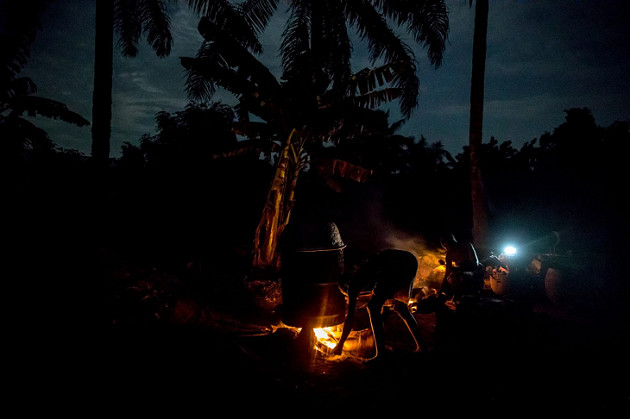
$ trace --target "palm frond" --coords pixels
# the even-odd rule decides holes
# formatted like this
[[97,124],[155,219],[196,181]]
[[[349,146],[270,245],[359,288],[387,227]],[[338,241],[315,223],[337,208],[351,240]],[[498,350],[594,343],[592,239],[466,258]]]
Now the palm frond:
[[118,44],[124,57],[135,57],[138,53],[138,46],[142,35],[146,33],[147,41],[159,57],[165,57],[170,54],[173,42],[170,19],[167,10],[166,0],[116,0],[114,7],[114,25],[119,35]]
[[[249,111],[248,109],[247,102],[241,99],[237,104],[233,107],[235,114],[237,120],[243,122],[241,123],[246,123],[250,121]],[[240,135],[244,135],[246,134],[242,134]]]
[[204,42],[197,54],[196,58],[180,57],[181,63],[187,71],[186,85],[189,97],[196,100],[210,101],[218,86],[225,89],[236,97],[247,101],[258,96],[262,100],[272,94],[279,86],[266,67],[245,50],[235,45],[227,47],[218,42]]
[[171,24],[166,5],[165,0],[145,0],[140,3],[140,15],[142,22],[143,31],[147,36],[147,41],[159,57],[165,57],[170,54],[173,42],[171,31]]
[[401,128],[407,121],[408,120],[403,118],[390,124],[389,134],[391,135],[393,134]]
[[392,82],[393,86],[402,90],[403,94],[400,98],[400,110],[403,115],[408,118],[416,107],[418,103],[419,85],[419,80],[416,74],[416,70],[415,65],[407,62],[402,71],[396,74]]
[[275,90],[279,87],[277,80],[271,73],[268,68],[264,65],[252,54],[251,50],[246,44],[242,44],[240,39],[234,38],[231,33],[226,33],[219,28],[214,22],[207,18],[202,18],[199,24],[200,33],[206,38],[205,48],[212,48],[214,57],[221,57],[227,66],[238,70],[242,77],[250,78],[260,89]]
[[212,17],[212,16],[225,14],[226,10],[233,10],[233,6],[229,0],[187,0],[188,6],[199,15],[202,16]]
[[40,115],[49,118],[59,120],[82,127],[91,123],[77,113],[69,110],[65,104],[54,100],[35,96],[21,96],[13,99],[11,104],[12,114],[20,116],[26,112],[29,116],[35,116]]
[[30,78],[26,77],[20,77],[13,80],[3,83],[3,87],[0,91],[0,103],[7,103],[13,98],[18,96],[22,96],[31,95],[37,92],[37,86]]
[[423,0],[372,0],[371,2],[374,8],[382,13],[383,16],[395,22],[399,25],[407,21],[407,20],[412,13],[413,8],[418,4],[423,2]]
[[37,93],[37,87],[33,80],[28,77],[19,77],[14,80],[12,84],[13,85],[13,89],[16,95],[31,95]]
[[310,22],[311,10],[308,4],[305,2],[291,5],[289,17],[285,28],[282,34],[282,39],[280,49],[284,73],[289,74],[298,70],[297,62],[310,50]]
[[386,18],[390,19],[400,25],[406,25],[408,31],[414,35],[414,40],[424,45],[427,49],[428,58],[435,67],[440,67],[449,28],[448,13],[443,0],[395,0],[391,1],[377,0],[366,3],[360,0],[347,0],[347,14],[349,22],[356,27],[359,34],[362,38],[367,40],[371,58],[373,62],[380,58],[387,62],[401,61],[406,63],[407,67],[396,75],[394,86],[403,90],[405,94],[400,97],[401,112],[408,117],[417,105],[417,96],[419,92],[419,82],[415,69],[415,57],[412,49],[397,36],[387,24]]
[[[358,96],[356,101],[366,107],[371,104],[378,106],[383,103],[396,99],[400,99],[400,108],[405,117],[409,117],[413,109],[417,106],[418,84],[419,82],[415,73],[415,66],[408,61],[403,60],[399,60],[374,68],[366,68],[354,74],[350,79],[347,88],[347,97]],[[380,93],[372,92],[377,88],[387,84],[391,86]]]
[[217,86],[221,86],[233,93],[232,83],[228,79],[234,76],[233,72],[225,63],[218,54],[213,54],[208,48],[204,48],[205,54],[197,54],[197,58],[184,57],[180,57],[182,66],[187,70],[186,86],[188,95],[191,99],[203,101],[210,101],[215,94]]
[[371,3],[385,18],[390,19],[398,25],[406,27],[407,31],[413,35],[416,42],[427,47],[427,54],[431,62],[436,67],[440,67],[449,29],[448,11],[446,6],[444,0],[376,0]]
[[[408,30],[413,33],[418,31],[422,31],[425,24],[432,28],[427,30],[435,30],[442,26],[441,31],[445,31],[444,36],[448,30],[448,11],[444,0],[373,0],[371,2],[376,9],[380,11],[383,16],[401,26],[408,25]],[[416,41],[420,43],[425,41],[420,37],[416,37]],[[437,21],[439,21],[439,25],[436,26]],[[471,5],[473,0],[470,0]]]
[[0,33],[0,81],[3,90],[6,90],[8,85],[11,81],[22,69],[28,61],[30,55],[29,50],[30,42],[28,36],[18,34]]
[[352,102],[358,106],[367,108],[372,109],[376,108],[382,104],[390,102],[400,97],[403,93],[402,89],[398,88],[385,88],[387,89],[375,90],[370,92],[363,95],[357,96],[351,98]]
[[194,100],[201,101],[211,101],[216,91],[216,84],[211,77],[206,76],[208,71],[200,60],[190,57],[180,57],[180,62],[187,72],[186,77],[186,88],[188,97]]
[[0,137],[2,140],[0,147],[4,150],[17,152],[27,150],[48,151],[52,151],[55,145],[48,136],[46,131],[36,126],[30,122],[18,116],[14,115],[13,116],[5,117],[0,116]]
[[426,0],[418,3],[414,9],[407,27],[409,31],[414,35],[416,42],[423,44],[427,47],[427,55],[431,62],[436,68],[441,65],[449,30],[449,25],[448,12],[443,0]]
[[246,48],[256,54],[262,53],[262,47],[256,35],[256,32],[251,23],[243,14],[240,7],[234,6],[227,0],[188,0],[189,6],[202,16],[198,28],[201,35],[208,41],[212,40],[216,37],[221,36],[229,36]]
[[321,43],[324,53],[320,58],[324,60],[321,64],[322,68],[326,68],[327,73],[332,81],[334,88],[340,88],[344,86],[350,74],[351,70],[350,62],[352,49],[352,45],[348,33],[344,9],[338,0],[325,2],[326,12],[326,17],[319,25],[322,29]]
[[261,34],[267,26],[269,20],[277,9],[279,0],[246,0],[241,6],[242,13],[245,18],[256,31],[258,35]]
[[26,64],[30,56],[30,46],[35,39],[36,33],[41,28],[40,15],[52,0],[33,0],[28,2],[22,1],[0,1],[0,83],[5,83],[19,73]]
[[142,33],[142,22],[138,17],[137,0],[116,0],[114,6],[114,25],[119,35],[118,44],[124,57],[135,57],[138,53],[139,40]]
[[366,68],[352,75],[347,86],[348,95],[363,94],[389,83],[395,78],[396,73],[399,73],[404,70],[406,63],[405,61],[396,61],[374,68]]
[[348,179],[356,182],[365,183],[370,179],[374,171],[344,160],[329,158],[324,158],[311,161],[311,164],[319,174],[327,180],[330,178]]

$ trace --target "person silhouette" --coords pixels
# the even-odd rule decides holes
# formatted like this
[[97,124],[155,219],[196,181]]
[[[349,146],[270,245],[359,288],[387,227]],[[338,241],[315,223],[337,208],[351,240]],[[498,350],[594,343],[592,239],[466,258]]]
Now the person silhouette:
[[448,298],[460,299],[462,295],[474,295],[479,294],[483,286],[483,282],[484,266],[480,263],[475,249],[472,243],[467,241],[458,241],[453,234],[449,234],[441,240],[442,247],[446,250],[445,261],[445,273],[440,288],[439,293],[444,295]]
[[348,308],[341,337],[339,341],[333,350],[333,354],[340,355],[354,323],[355,314],[359,293],[372,292],[366,307],[367,307],[371,327],[375,343],[375,355],[367,361],[379,360],[386,351],[382,311],[387,301],[388,307],[395,311],[403,321],[411,334],[415,343],[414,352],[422,352],[421,337],[416,320],[410,310],[408,304],[417,270],[418,264],[416,257],[410,252],[397,249],[387,249],[378,253],[359,266],[356,272],[348,274],[347,294]]

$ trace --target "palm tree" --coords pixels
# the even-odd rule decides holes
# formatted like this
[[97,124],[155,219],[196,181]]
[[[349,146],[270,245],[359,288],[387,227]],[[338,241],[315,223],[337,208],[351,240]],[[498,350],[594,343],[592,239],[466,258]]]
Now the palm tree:
[[[353,135],[353,116],[365,121],[365,108],[358,103],[374,108],[384,102],[398,98],[402,112],[407,118],[417,105],[418,85],[413,52],[391,29],[389,22],[406,25],[417,41],[427,46],[430,60],[436,67],[440,65],[448,28],[447,11],[442,1],[383,3],[376,5],[334,1],[289,1],[290,17],[283,34],[281,49],[284,83],[280,84],[267,69],[252,55],[260,52],[261,48],[256,36],[262,32],[278,5],[278,1],[246,1],[236,6],[227,1],[189,0],[189,5],[205,17],[200,20],[199,29],[205,40],[196,59],[183,59],[182,64],[189,70],[188,89],[193,97],[210,99],[218,84],[239,96],[237,111],[241,122],[248,122],[250,112],[265,120],[282,144],[275,175],[256,236],[254,265],[274,265],[277,240],[288,220],[293,203],[297,176],[307,160],[309,144]],[[348,34],[348,25],[355,27],[362,38],[367,40],[372,61],[385,60],[386,65],[354,74],[350,70],[351,45]],[[388,83],[390,88],[374,90]]]
[[147,41],[159,57],[164,57],[170,54],[172,43],[172,38],[169,17],[167,13],[166,0],[96,0],[95,37],[95,58],[92,127],[92,157],[99,166],[107,165],[110,153],[113,56],[114,28],[119,32],[119,43],[124,57],[135,57],[138,52],[138,45],[141,35],[146,34]]
[[[413,51],[394,31],[393,25],[401,26],[413,36],[415,42],[425,47],[430,61],[436,68],[440,66],[448,32],[448,13],[443,0],[362,1],[352,0],[287,0],[289,18],[282,35],[281,54],[283,70],[290,71],[299,64],[307,50],[311,56],[313,69],[324,72],[332,84],[332,90],[344,89],[351,74],[350,65],[352,46],[349,35],[349,28],[354,29],[362,40],[366,40],[372,65],[381,59],[383,63],[405,62],[405,71],[398,74],[392,85],[401,89],[400,107],[403,115],[408,118],[417,105],[419,86]],[[188,0],[189,7],[216,23],[218,28],[241,40],[254,54],[261,51],[256,39],[266,28],[281,2],[277,0],[246,0],[237,4],[226,0]]]
[[[473,44],[472,71],[470,105],[469,143],[470,163],[470,178],[472,209],[472,239],[480,249],[487,245],[488,211],[483,182],[479,155],[481,151],[484,98],[484,86],[488,13],[488,0],[477,0],[475,7],[475,22]],[[468,3],[472,7],[472,0]]]
[[36,96],[37,88],[36,84],[28,77],[17,77],[29,59],[30,47],[40,26],[39,16],[50,0],[30,1],[27,6],[25,2],[4,2],[0,4],[0,14],[3,31],[0,35],[0,85],[0,136],[3,140],[3,148],[13,151],[21,151],[29,149],[38,150],[51,150],[55,147],[46,132],[22,117],[25,113],[30,116],[39,115],[50,118],[81,126],[89,125],[89,121],[78,114],[68,109],[65,104],[51,99]]
[[[224,35],[209,18],[202,18],[198,28],[206,40],[195,58],[182,57],[182,63],[188,71],[188,91],[193,99],[209,100],[218,85],[232,92],[239,100],[236,110],[240,116],[233,126],[236,131],[249,137],[249,141],[239,143],[243,147],[266,140],[268,145],[279,152],[275,172],[255,237],[254,250],[254,267],[275,266],[278,262],[276,248],[278,239],[289,220],[298,178],[307,163],[319,172],[335,172],[357,180],[363,179],[368,171],[344,161],[327,158],[317,159],[317,151],[323,142],[337,143],[385,125],[385,114],[369,111],[381,103],[399,97],[402,93],[400,88],[390,87],[379,90],[379,86],[395,79],[397,72],[406,69],[402,63],[395,63],[372,69],[366,69],[350,77],[344,95],[327,87],[330,83],[323,74],[313,74],[310,54],[304,54],[301,67],[296,66],[285,73],[284,82],[278,82],[265,66],[233,37]],[[249,121],[250,113],[260,118],[263,122]]]

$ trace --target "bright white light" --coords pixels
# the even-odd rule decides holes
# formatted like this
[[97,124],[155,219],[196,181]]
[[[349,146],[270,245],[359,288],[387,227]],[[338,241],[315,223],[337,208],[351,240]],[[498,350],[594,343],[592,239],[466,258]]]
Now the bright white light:
[[510,245],[511,246],[506,246],[504,249],[504,254],[507,256],[513,256],[516,254],[517,250],[515,247]]

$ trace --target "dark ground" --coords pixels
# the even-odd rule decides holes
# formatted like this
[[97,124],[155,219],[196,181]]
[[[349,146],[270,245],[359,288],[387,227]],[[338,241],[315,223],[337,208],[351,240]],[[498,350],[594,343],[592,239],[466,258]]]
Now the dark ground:
[[205,310],[194,324],[174,324],[149,328],[115,327],[109,341],[100,343],[107,349],[101,374],[96,381],[110,383],[103,395],[113,403],[134,403],[204,409],[209,414],[224,406],[228,412],[324,416],[335,415],[401,415],[414,417],[483,415],[497,417],[536,416],[618,418],[630,415],[628,344],[623,338],[625,331],[608,319],[583,318],[543,301],[527,304],[493,296],[470,302],[444,314],[438,325],[436,313],[415,314],[425,340],[424,353],[412,353],[412,341],[396,315],[386,316],[386,334],[391,351],[380,363],[368,364],[352,353],[334,357],[311,348],[294,329],[285,327],[276,311],[265,311],[264,303],[257,310],[220,307]]
[[[557,306],[544,299],[526,302],[501,298],[478,300],[444,317],[443,328],[438,328],[436,313],[415,313],[425,340],[425,352],[412,354],[410,338],[396,316],[386,317],[386,335],[393,352],[381,362],[370,366],[350,354],[335,357],[319,353],[302,344],[292,329],[283,327],[277,305],[277,284],[264,278],[255,280],[226,271],[206,272],[213,284],[195,282],[200,278],[185,278],[185,269],[176,275],[151,265],[129,264],[108,254],[101,255],[109,265],[105,268],[81,253],[81,246],[73,247],[72,264],[61,263],[54,242],[60,236],[39,241],[38,264],[29,263],[33,253],[19,252],[11,263],[22,271],[24,286],[5,289],[10,315],[7,328],[18,333],[5,335],[7,398],[24,413],[107,414],[135,414],[186,417],[241,416],[259,414],[308,416],[353,415],[401,415],[413,417],[453,417],[478,415],[498,417],[533,416],[619,418],[630,417],[629,350],[626,307],[595,306],[585,310]],[[100,274],[101,288],[95,288],[86,281],[88,271]],[[236,266],[237,260],[223,260],[225,266]]]
[[626,417],[629,413],[627,347],[599,335],[603,331],[561,317],[551,312],[538,312],[521,324],[522,319],[500,320],[491,325],[492,319],[477,319],[466,326],[477,330],[449,330],[448,342],[435,342],[435,314],[416,314],[427,340],[426,353],[412,353],[405,335],[394,317],[388,318],[388,339],[393,351],[380,364],[368,365],[351,356],[328,356],[300,344],[294,332],[285,328],[265,331],[263,326],[256,334],[250,324],[246,332],[175,327],[169,330],[117,332],[109,344],[110,361],[100,381],[109,383],[109,397],[112,402],[136,402],[140,400],[204,407],[209,410],[223,406],[243,413],[336,414],[368,414],[377,409],[387,415],[442,416],[477,415],[511,417],[523,415],[545,415],[561,417]]

